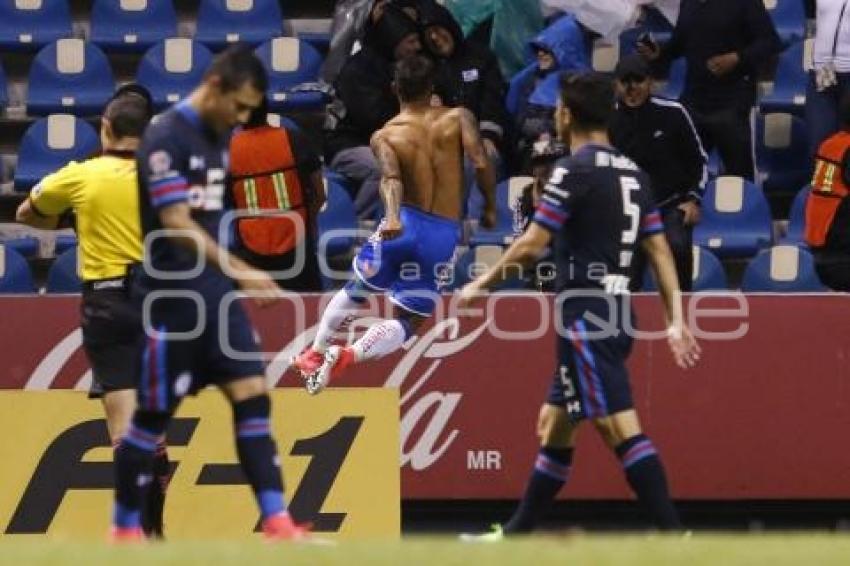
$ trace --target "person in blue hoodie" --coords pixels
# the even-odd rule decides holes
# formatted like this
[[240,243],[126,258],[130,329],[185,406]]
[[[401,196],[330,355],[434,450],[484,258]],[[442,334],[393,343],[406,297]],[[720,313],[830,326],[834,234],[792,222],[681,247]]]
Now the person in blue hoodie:
[[546,28],[527,45],[534,61],[512,78],[506,100],[506,107],[513,120],[515,144],[514,149],[518,165],[524,169],[530,158],[534,142],[555,138],[554,112],[559,92],[558,76],[565,71],[591,70],[591,42],[588,31],[570,14],[565,14]]

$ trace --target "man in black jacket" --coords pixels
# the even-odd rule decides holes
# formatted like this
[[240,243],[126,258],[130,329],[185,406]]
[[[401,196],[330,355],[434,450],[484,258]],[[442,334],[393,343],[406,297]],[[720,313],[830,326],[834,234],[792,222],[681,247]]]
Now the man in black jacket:
[[780,51],[781,45],[774,26],[761,0],[682,0],[680,12],[670,41],[660,47],[649,42],[638,45],[639,51],[650,59],[668,62],[681,56],[686,57],[687,69],[685,85],[681,100],[691,113],[706,149],[717,148],[723,163],[725,174],[741,176],[753,181],[754,175],[752,122],[751,118],[756,99],[759,67]]
[[497,58],[488,48],[464,39],[461,28],[448,10],[432,0],[421,0],[417,6],[425,46],[435,60],[437,71],[435,93],[442,104],[452,107],[463,106],[472,112],[479,121],[480,132],[488,155],[492,161],[498,161],[505,131],[506,111],[504,106],[505,86]]
[[[618,104],[610,125],[611,142],[650,176],[655,204],[661,212],[667,238],[674,256],[681,290],[690,290],[692,281],[692,231],[700,216],[700,199],[707,179],[706,156],[694,125],[688,113],[682,105],[676,102],[651,96],[652,83],[649,66],[640,55],[632,55],[621,60],[615,70]],[[641,289],[646,262],[639,250],[632,263],[634,271],[631,282],[632,291]]]
[[392,88],[393,62],[419,52],[421,47],[417,25],[407,14],[392,4],[381,5],[380,15],[375,23],[368,24],[362,49],[347,60],[335,82],[336,98],[329,108],[325,129],[325,156],[330,168],[347,178],[355,187],[354,203],[360,218],[373,218],[381,206],[378,191],[381,175],[381,171],[369,145],[372,134],[399,112],[399,105]]

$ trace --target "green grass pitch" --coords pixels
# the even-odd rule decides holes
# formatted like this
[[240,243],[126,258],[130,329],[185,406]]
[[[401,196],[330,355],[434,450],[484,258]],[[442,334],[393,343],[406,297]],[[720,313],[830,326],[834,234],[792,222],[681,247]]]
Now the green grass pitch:
[[642,566],[674,565],[691,566],[780,565],[811,566],[850,564],[850,536],[844,535],[787,533],[766,535],[720,534],[696,534],[690,538],[637,535],[575,535],[531,537],[494,544],[462,544],[452,537],[408,537],[400,541],[370,541],[344,542],[332,547],[284,544],[268,544],[259,540],[239,542],[209,541],[168,543],[129,546],[44,540],[5,540],[0,543],[0,564],[19,565],[47,565],[70,564],[89,565],[150,566],[159,564],[216,566],[277,564],[315,566],[336,564],[345,565],[384,565],[495,566],[512,564],[534,566],[545,564],[611,566],[637,565]]

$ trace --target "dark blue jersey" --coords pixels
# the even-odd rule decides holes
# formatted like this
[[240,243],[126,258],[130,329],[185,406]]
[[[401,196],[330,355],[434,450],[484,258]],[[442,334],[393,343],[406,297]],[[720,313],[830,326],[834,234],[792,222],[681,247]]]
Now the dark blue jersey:
[[610,147],[597,145],[586,145],[573,155],[558,161],[534,216],[534,222],[553,232],[556,268],[558,277],[557,290],[605,288],[619,292],[627,289],[633,255],[641,237],[664,231],[660,216],[654,206],[648,178],[632,161]]
[[[220,136],[204,125],[197,113],[187,102],[182,102],[158,117],[146,130],[138,154],[138,173],[142,230],[144,237],[163,228],[159,218],[159,209],[184,201],[190,205],[193,219],[208,232],[213,239],[218,241],[220,227],[225,211],[225,189],[229,136]],[[155,237],[149,250],[149,261],[156,270],[166,272],[189,272],[198,262],[196,254],[171,238]],[[146,277],[147,282],[159,287],[199,287],[203,288],[231,286],[229,279],[215,267],[207,266],[200,274],[189,279],[174,279],[154,276]]]

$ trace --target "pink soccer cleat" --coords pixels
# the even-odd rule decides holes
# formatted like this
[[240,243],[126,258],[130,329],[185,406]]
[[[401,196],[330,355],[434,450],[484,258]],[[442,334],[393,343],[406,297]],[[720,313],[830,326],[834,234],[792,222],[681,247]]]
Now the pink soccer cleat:
[[145,535],[141,527],[135,527],[125,528],[113,526],[110,531],[109,538],[112,543],[117,544],[138,544],[146,541]]
[[300,525],[296,525],[290,514],[286,512],[283,512],[265,519],[262,524],[262,528],[265,539],[271,541],[308,541],[311,537],[309,529],[305,526]]
[[327,386],[330,381],[338,378],[344,371],[344,370],[355,362],[355,356],[354,351],[351,347],[331,346],[324,355],[324,361],[320,367],[311,377],[307,378],[306,389],[311,394],[317,394]]
[[324,362],[324,355],[311,347],[313,346],[309,346],[298,355],[292,358],[290,362],[291,366],[299,372],[304,379],[308,379],[316,373]]

